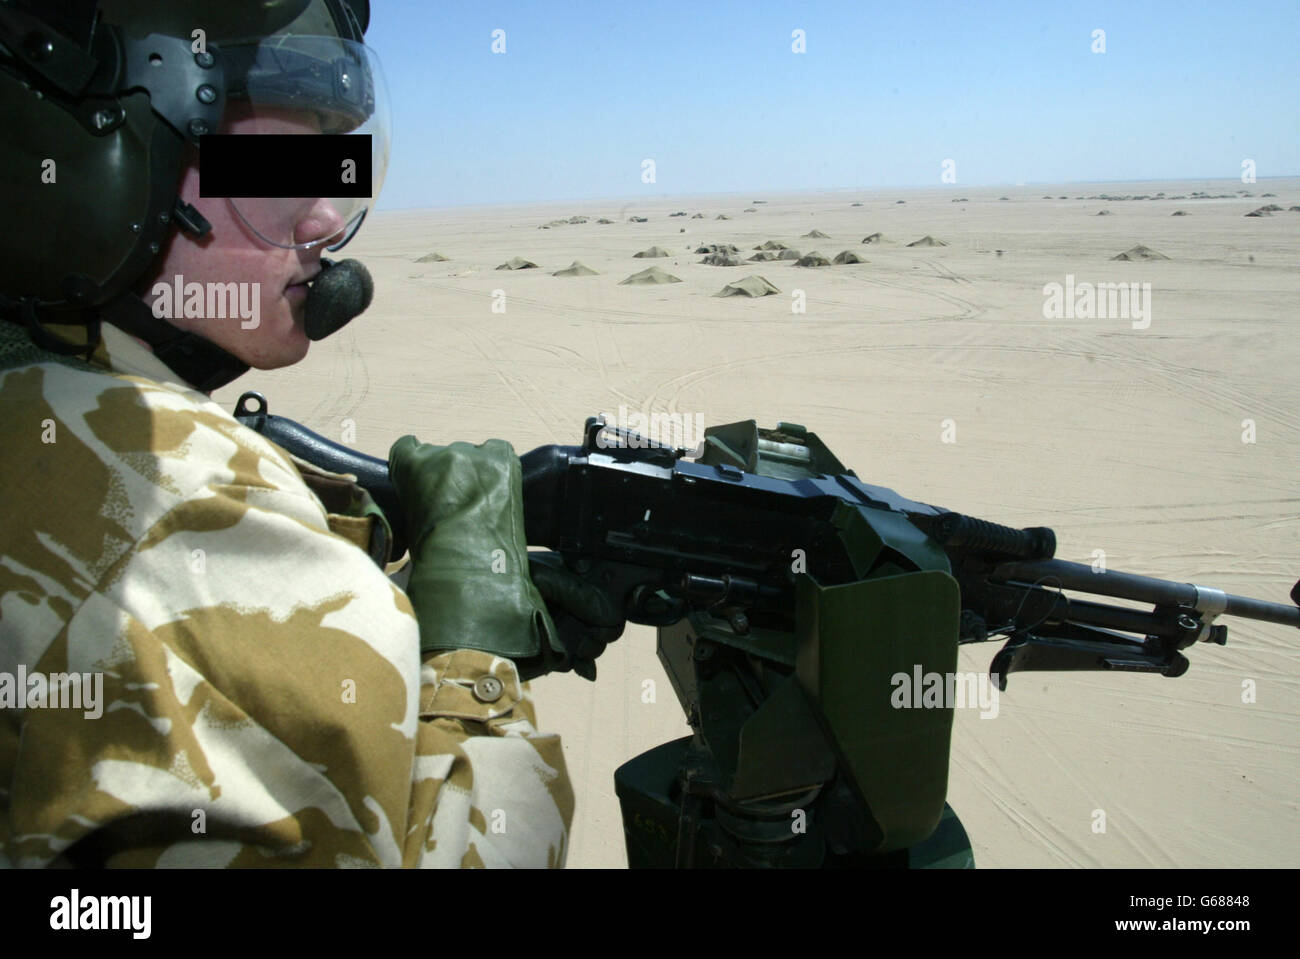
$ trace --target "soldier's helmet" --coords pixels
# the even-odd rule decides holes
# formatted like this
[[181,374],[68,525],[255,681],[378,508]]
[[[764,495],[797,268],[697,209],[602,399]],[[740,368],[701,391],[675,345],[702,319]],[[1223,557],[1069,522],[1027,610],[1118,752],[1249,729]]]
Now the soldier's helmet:
[[180,177],[205,134],[220,132],[225,117],[290,110],[319,116],[321,132],[371,134],[371,196],[330,199],[346,224],[340,232],[307,245],[277,234],[267,202],[229,201],[245,224],[267,242],[282,246],[343,246],[357,230],[382,186],[390,142],[389,112],[380,64],[362,39],[369,22],[369,0],[25,0],[0,0],[0,309],[11,319],[20,311],[27,322],[75,322],[132,291],[145,280],[174,228],[202,235],[209,224],[176,196]]

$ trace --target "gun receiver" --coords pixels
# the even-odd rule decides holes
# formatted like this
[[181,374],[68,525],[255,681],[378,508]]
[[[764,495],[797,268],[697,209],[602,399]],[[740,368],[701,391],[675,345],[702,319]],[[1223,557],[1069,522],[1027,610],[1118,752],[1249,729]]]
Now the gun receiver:
[[[701,456],[664,446],[590,418],[580,446],[547,445],[521,455],[527,541],[560,552],[569,567],[618,599],[630,621],[662,628],[698,611],[724,620],[738,637],[760,630],[794,631],[796,576],[804,571],[823,586],[840,585],[894,570],[917,568],[916,558],[942,550],[961,593],[960,643],[1010,637],[991,668],[1003,690],[1009,673],[1026,670],[1134,670],[1179,677],[1189,665],[1180,651],[1198,641],[1226,645],[1227,628],[1213,621],[1225,614],[1300,627],[1300,608],[1227,594],[1219,590],[1054,560],[1055,534],[1046,527],[1015,529],[905,498],[892,490],[862,482],[803,427],[782,423],[774,430],[757,429],[752,420],[707,430]],[[344,448],[285,418],[270,415],[264,397],[250,392],[241,396],[235,416],[289,451],[324,468],[358,476],[400,536],[405,522],[383,460]],[[866,567],[843,535],[849,506],[872,510],[895,534]],[[1061,589],[1152,604],[1150,611],[1067,598]]]

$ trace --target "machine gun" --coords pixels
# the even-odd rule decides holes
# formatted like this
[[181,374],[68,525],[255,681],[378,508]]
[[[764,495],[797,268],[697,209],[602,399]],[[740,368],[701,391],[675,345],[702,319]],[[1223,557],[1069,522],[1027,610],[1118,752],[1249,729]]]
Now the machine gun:
[[[521,455],[527,542],[559,552],[568,568],[612,596],[633,622],[658,628],[658,654],[695,735],[653,749],[620,767],[615,776],[631,866],[973,866],[966,831],[945,801],[959,644],[1007,638],[991,665],[992,682],[1003,691],[1010,673],[1031,670],[1121,670],[1181,676],[1190,665],[1183,651],[1199,641],[1225,645],[1228,630],[1215,618],[1229,615],[1300,627],[1300,582],[1291,590],[1292,606],[1235,596],[1213,589],[1055,560],[1055,536],[1048,527],[1010,528],[913,500],[857,479],[814,434],[793,423],[762,430],[752,420],[707,429],[699,451],[676,450],[591,417],[580,446],[547,445]],[[399,531],[405,523],[384,462],[332,443],[290,420],[271,415],[261,394],[244,393],[234,416],[285,449],[327,470],[356,475]],[[1066,590],[1148,604],[1149,610],[1066,597]]]

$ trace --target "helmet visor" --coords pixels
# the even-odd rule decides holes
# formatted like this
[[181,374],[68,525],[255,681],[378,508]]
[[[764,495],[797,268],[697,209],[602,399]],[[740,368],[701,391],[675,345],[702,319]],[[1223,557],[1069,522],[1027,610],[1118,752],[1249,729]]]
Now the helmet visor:
[[[262,40],[220,45],[227,72],[227,100],[224,132],[249,135],[274,134],[370,136],[371,182],[359,184],[353,197],[235,197],[228,200],[241,223],[264,242],[281,248],[308,249],[321,245],[335,251],[349,241],[382,190],[391,144],[391,119],[382,68],[375,53],[360,42],[325,36],[276,36]],[[275,150],[267,150],[260,162],[276,163]]]

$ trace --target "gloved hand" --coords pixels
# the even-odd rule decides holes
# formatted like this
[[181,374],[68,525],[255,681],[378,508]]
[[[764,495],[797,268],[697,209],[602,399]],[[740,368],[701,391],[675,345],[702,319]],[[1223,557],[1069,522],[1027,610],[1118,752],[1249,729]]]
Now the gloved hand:
[[[588,678],[595,678],[593,658],[623,630],[621,616],[599,604],[604,597],[572,573],[541,560],[537,566],[548,598],[565,626],[559,630],[531,576],[524,532],[521,465],[509,443],[494,439],[478,446],[460,442],[444,447],[420,444],[412,435],[396,441],[389,454],[390,475],[406,515],[412,571],[406,588],[420,626],[421,652],[474,648],[515,660],[523,680],[572,667]],[[599,634],[588,635],[578,618],[596,615]]]
[[[550,663],[548,671],[566,671],[570,668],[583,678],[594,681],[596,677],[596,659],[603,653],[607,645],[620,637],[626,624],[622,611],[607,594],[564,567],[562,558],[555,552],[534,552],[529,554],[530,576],[546,603],[564,648],[564,661]],[[525,669],[521,666],[521,677],[527,680]]]

